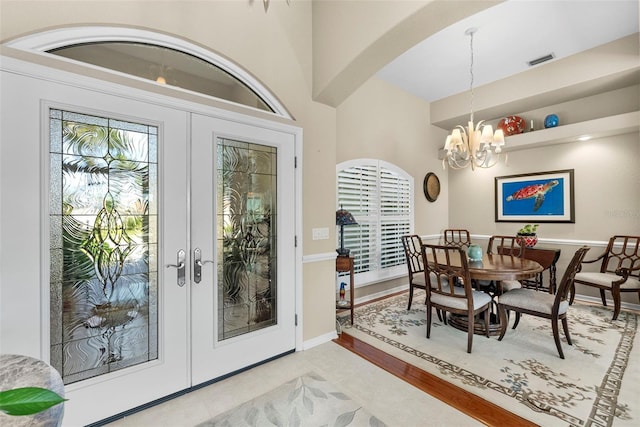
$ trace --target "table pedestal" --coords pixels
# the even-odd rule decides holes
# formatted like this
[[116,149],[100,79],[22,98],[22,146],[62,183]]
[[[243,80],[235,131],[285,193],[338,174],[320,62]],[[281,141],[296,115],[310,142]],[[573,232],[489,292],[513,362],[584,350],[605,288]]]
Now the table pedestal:
[[[451,313],[448,317],[448,324],[457,329],[462,331],[467,332],[468,328],[467,329],[468,321],[467,316]],[[500,334],[501,326],[499,322],[499,318],[497,314],[490,314],[489,331],[489,336],[497,336]],[[474,324],[474,335],[485,335],[484,322],[484,313],[483,313],[476,317]]]

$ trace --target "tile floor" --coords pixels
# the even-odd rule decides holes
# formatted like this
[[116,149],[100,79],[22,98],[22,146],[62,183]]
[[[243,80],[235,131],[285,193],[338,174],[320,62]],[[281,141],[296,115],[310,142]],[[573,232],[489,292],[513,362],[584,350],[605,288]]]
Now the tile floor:
[[194,426],[236,406],[275,388],[287,381],[307,372],[313,371],[332,383],[335,387],[363,405],[370,412],[391,427],[427,426],[478,426],[482,424],[401,380],[332,342],[328,342],[311,349],[291,354],[201,389],[189,393],[107,425],[111,427],[123,427],[162,426],[173,427]]

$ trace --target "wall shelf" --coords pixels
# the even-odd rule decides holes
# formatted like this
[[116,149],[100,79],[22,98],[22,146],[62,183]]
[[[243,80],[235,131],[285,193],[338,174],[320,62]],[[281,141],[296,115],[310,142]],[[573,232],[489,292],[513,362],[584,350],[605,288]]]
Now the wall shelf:
[[[506,144],[503,151],[508,152],[529,149],[578,141],[581,136],[590,136],[592,139],[631,133],[640,131],[640,111],[634,111],[617,115],[604,117],[586,121],[564,125],[506,137]],[[440,148],[438,152],[438,159],[444,159],[444,149]]]

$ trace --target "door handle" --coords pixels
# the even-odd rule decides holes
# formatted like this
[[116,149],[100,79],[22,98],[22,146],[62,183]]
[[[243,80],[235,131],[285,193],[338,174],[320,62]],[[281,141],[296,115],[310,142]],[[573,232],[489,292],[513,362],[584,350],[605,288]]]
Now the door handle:
[[209,260],[202,261],[201,258],[202,254],[200,248],[194,248],[194,264],[193,268],[194,274],[194,283],[200,283],[202,276],[202,265],[209,263],[214,263],[213,261]]
[[185,255],[186,255],[185,251],[181,249],[177,253],[177,264],[169,264],[165,265],[166,269],[172,267],[177,269],[177,283],[180,287],[184,286],[186,282],[185,279]]

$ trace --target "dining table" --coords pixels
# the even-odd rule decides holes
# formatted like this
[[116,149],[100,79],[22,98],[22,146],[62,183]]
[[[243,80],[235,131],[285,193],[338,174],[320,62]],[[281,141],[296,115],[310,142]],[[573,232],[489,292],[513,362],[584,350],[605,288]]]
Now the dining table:
[[[522,280],[531,278],[543,271],[543,267],[537,262],[530,259],[515,257],[510,255],[490,254],[485,253],[481,260],[476,261],[468,260],[468,266],[470,275],[472,282],[479,281],[493,281],[495,284],[495,292],[492,296],[493,299],[502,293],[501,282],[507,280]],[[467,327],[468,321],[466,316],[450,314],[448,323],[457,329],[467,331]],[[490,335],[499,335],[500,331],[500,323],[498,313],[491,315],[489,331]],[[484,323],[481,319],[477,319],[474,325],[474,333],[484,335]],[[450,260],[453,265],[460,265],[460,260],[454,257]],[[433,262],[430,253],[427,257],[427,262]]]

